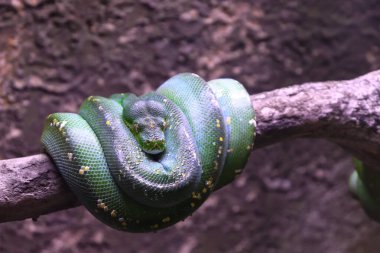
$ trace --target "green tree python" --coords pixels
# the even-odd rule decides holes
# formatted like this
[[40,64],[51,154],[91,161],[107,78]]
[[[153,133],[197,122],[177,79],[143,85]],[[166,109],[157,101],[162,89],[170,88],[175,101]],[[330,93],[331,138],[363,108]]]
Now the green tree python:
[[206,200],[210,193],[229,183],[242,172],[253,146],[256,124],[254,111],[248,94],[243,85],[232,79],[217,79],[207,82],[197,75],[190,73],[183,73],[174,76],[161,85],[156,91],[138,97],[129,93],[112,95],[108,98],[97,96],[91,96],[83,102],[78,113],[54,113],[47,117],[41,139],[44,148],[51,157],[65,181],[81,202],[96,218],[115,229],[131,232],[142,232],[159,230],[184,219],[195,211]]

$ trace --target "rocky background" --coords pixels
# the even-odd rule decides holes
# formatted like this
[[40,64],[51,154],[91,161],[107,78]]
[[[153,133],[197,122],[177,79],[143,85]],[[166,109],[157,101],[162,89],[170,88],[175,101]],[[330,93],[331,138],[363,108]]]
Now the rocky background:
[[[44,118],[50,113],[59,111],[74,112],[88,95],[110,95],[117,92],[131,92],[142,94],[155,88],[170,76],[180,72],[195,72],[205,78],[232,77],[243,82],[252,94],[304,82],[352,78],[380,67],[380,2],[376,0],[321,0],[317,1],[285,0],[226,1],[144,0],[136,1],[96,0],[0,0],[0,159],[19,157],[42,152],[39,140]],[[350,155],[337,146],[322,140],[297,140],[254,151],[245,172],[232,184],[212,195],[202,208],[191,217],[175,226],[156,233],[144,234],[127,234],[109,229],[90,216],[82,207],[55,213],[32,220],[0,224],[0,252],[84,252],[196,252],[317,253],[374,253],[380,251],[380,226],[367,218],[356,201],[350,198],[347,187],[348,176],[353,168]]]

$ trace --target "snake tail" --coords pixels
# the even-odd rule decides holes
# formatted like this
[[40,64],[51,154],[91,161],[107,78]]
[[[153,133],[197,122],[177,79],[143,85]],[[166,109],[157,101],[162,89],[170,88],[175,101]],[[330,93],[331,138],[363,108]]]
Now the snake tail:
[[355,171],[351,175],[349,181],[349,186],[350,190],[359,201],[364,210],[370,218],[380,223],[380,172],[374,170],[363,164],[363,162],[357,159],[354,159]]

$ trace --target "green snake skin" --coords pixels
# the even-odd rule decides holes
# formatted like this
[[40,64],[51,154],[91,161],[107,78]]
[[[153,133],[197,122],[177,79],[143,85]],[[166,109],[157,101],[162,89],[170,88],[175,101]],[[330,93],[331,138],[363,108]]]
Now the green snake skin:
[[46,151],[52,158],[66,182],[82,203],[97,219],[116,229],[131,232],[140,232],[153,231],[167,227],[189,216],[206,200],[210,193],[229,183],[242,172],[253,146],[256,122],[249,95],[240,83],[231,79],[218,79],[207,82],[197,75],[189,73],[182,73],[170,78],[155,91],[139,97],[132,94],[116,94],[108,98],[92,96],[83,102],[78,114],[70,113],[57,113],[49,115],[46,120],[41,140]]
[[350,191],[357,197],[368,216],[375,221],[380,222],[380,173],[376,171],[371,169],[363,164],[360,160],[354,159],[355,171],[350,175],[349,183]]

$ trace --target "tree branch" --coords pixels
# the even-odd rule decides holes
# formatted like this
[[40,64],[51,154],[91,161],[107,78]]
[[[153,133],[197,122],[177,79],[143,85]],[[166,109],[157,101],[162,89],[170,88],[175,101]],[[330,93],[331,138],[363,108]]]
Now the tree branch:
[[380,69],[352,80],[344,81],[332,81],[297,85],[251,96],[251,100],[256,111],[258,124],[255,148],[259,148],[288,139],[301,137],[324,138],[338,144],[373,168],[380,170]]
[[56,211],[73,207],[79,205],[78,201],[72,192],[66,186],[51,160],[47,155],[43,154],[19,158],[0,161],[0,222],[19,220],[30,218],[36,218],[41,215]]
[[[334,81],[302,84],[250,96],[251,100],[256,111],[258,124],[255,149],[264,147],[284,140],[301,137],[324,138],[336,143],[344,148],[375,169],[380,163],[380,71],[375,71],[355,79],[346,81]],[[49,157],[43,154],[32,156],[0,161],[0,222],[19,220],[38,217],[40,215],[72,207],[79,205],[75,197],[65,185]]]

